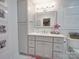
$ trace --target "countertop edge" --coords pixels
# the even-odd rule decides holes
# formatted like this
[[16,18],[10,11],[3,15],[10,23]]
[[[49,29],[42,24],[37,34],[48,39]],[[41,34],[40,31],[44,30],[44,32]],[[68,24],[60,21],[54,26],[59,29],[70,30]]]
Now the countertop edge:
[[65,35],[61,34],[47,34],[35,33],[28,33],[28,35],[37,36],[44,36],[55,37],[67,37]]

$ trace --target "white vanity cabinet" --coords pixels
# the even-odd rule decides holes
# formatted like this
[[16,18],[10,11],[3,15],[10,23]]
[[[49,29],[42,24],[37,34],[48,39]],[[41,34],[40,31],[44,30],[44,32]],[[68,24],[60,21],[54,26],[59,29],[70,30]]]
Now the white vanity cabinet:
[[29,40],[28,49],[29,53],[27,54],[34,56],[39,56],[46,59],[62,59],[66,58],[64,57],[66,50],[64,47],[64,41],[65,37],[63,36],[54,36],[56,35],[52,36],[54,35],[49,36],[45,35],[28,35],[28,42]]

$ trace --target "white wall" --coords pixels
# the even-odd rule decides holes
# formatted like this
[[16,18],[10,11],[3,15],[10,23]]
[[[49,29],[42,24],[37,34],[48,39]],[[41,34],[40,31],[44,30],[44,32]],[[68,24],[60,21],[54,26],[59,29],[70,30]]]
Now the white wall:
[[8,36],[7,43],[7,47],[6,45],[7,49],[2,53],[0,53],[0,59],[18,59],[16,58],[18,55],[18,38],[17,31],[18,33],[17,28],[17,0],[7,0],[8,6],[8,19],[7,17],[8,24],[8,28],[7,32]]
[[79,22],[78,24],[79,20],[78,21],[79,17],[79,11],[78,13],[79,7],[79,3],[78,5],[79,1],[77,0],[64,0],[63,5],[63,9],[59,11],[59,12],[58,16],[59,14],[58,21],[62,26],[62,28],[61,28],[63,31],[63,33],[74,32],[79,32]]
[[[10,54],[11,55],[7,58],[10,59],[16,59],[16,58],[18,55],[18,32],[17,28],[18,30],[17,25],[17,0],[8,0],[8,39],[9,49],[6,51],[11,51]],[[9,57],[12,56],[11,58]],[[6,55],[8,55],[7,53]]]

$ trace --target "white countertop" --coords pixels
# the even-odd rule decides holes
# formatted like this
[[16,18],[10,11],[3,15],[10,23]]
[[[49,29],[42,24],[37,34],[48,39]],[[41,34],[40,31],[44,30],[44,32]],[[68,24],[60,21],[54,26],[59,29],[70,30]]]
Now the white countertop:
[[59,34],[48,34],[36,33],[30,33],[27,35],[39,36],[45,36],[56,37],[67,37],[65,35]]

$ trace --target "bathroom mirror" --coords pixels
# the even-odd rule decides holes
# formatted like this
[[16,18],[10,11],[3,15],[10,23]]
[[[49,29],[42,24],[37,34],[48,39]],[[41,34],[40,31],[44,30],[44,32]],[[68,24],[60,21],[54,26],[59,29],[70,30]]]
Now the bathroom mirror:
[[53,27],[54,23],[57,19],[57,11],[50,11],[46,12],[40,12],[35,14],[35,27]]

